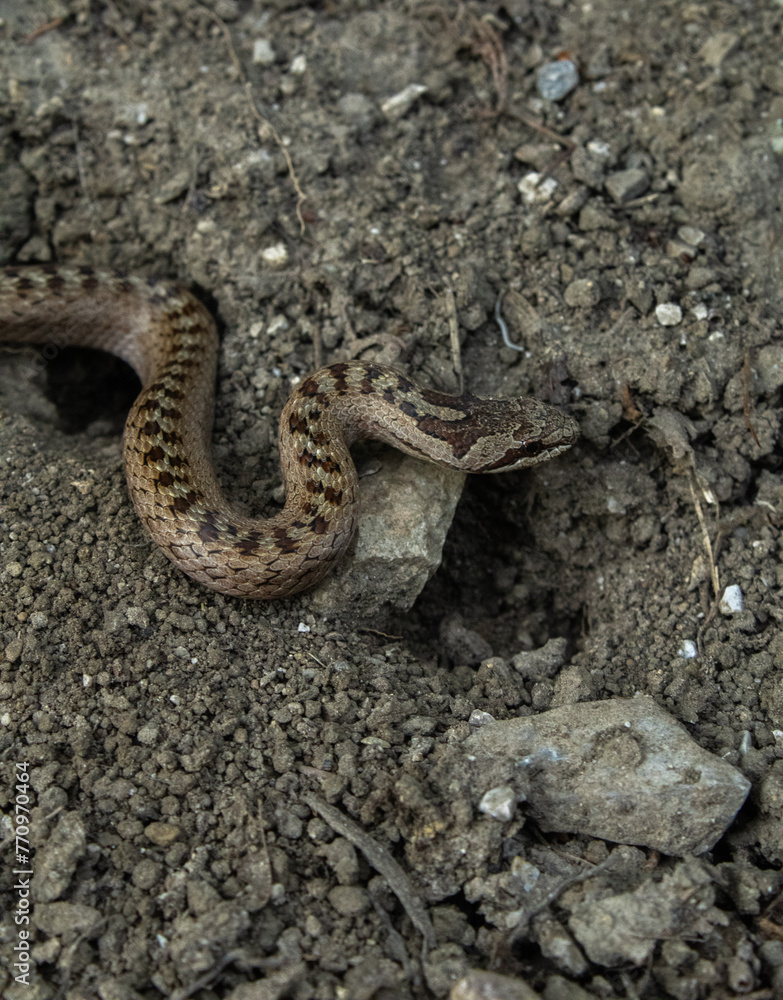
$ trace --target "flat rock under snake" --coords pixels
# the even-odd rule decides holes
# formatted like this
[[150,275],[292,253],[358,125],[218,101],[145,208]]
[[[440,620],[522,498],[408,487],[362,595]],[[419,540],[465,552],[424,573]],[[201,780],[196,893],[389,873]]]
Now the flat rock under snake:
[[391,367],[365,362],[336,363],[310,374],[294,389],[279,418],[279,450],[287,501],[280,513],[268,519],[251,519],[231,506],[220,489],[209,457],[219,336],[211,314],[190,292],[174,284],[85,267],[41,266],[0,268],[0,341],[95,348],[113,353],[135,368],[143,387],[128,416],[124,438],[124,461],[130,496],[143,523],[169,559],[195,580],[226,595],[262,599],[287,597],[323,579],[345,551],[355,530],[358,477],[348,450],[357,438],[374,438],[427,461],[472,473],[502,472],[535,465],[567,450],[578,438],[577,422],[561,411],[532,398],[482,399],[466,393],[458,397],[421,387]]

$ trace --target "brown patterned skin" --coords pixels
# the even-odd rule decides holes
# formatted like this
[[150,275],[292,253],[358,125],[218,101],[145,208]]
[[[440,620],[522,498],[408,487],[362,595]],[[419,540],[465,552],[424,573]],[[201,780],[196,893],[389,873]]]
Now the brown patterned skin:
[[176,285],[84,267],[38,266],[0,269],[0,341],[99,348],[119,356],[137,371],[143,387],[127,419],[124,442],[125,466],[130,495],[143,523],[171,561],[200,583],[227,595],[263,599],[283,598],[311,586],[325,576],[347,548],[355,528],[358,478],[348,448],[359,437],[376,438],[416,457],[471,473],[500,472],[537,464],[568,449],[579,435],[573,418],[535,399],[489,400],[467,394],[457,397],[420,387],[395,370],[374,363],[340,362],[309,375],[290,396],[280,418],[279,442],[286,501],[281,513],[267,520],[253,520],[233,509],[223,496],[211,465],[210,446],[218,339],[213,318],[192,294]]

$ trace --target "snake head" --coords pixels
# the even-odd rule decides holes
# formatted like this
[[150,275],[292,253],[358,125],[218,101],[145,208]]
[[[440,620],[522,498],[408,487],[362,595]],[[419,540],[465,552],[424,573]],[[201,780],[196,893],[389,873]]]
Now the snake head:
[[499,428],[496,434],[489,435],[483,443],[488,444],[492,441],[492,448],[475,447],[473,459],[479,460],[471,471],[479,473],[507,472],[536,465],[555,457],[570,448],[576,441],[580,434],[577,422],[565,412],[533,398],[525,398],[497,402],[498,408],[497,416]]

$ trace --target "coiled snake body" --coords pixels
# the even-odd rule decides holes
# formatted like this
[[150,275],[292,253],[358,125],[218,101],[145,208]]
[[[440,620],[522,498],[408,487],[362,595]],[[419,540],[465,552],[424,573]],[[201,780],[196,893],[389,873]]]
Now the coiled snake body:
[[210,446],[218,339],[213,317],[191,293],[173,284],[81,267],[38,266],[0,269],[0,341],[98,348],[119,356],[136,370],[143,385],[127,419],[124,441],[125,468],[131,498],[143,523],[171,561],[198,582],[227,595],[264,599],[288,596],[312,585],[326,575],[348,546],[356,523],[357,475],[348,449],[360,436],[378,439],[428,461],[473,473],[500,472],[537,464],[568,449],[579,435],[573,418],[534,399],[490,400],[467,394],[457,397],[420,387],[393,369],[378,364],[353,362],[333,364],[310,375],[293,391],[280,416],[279,443],[286,502],[281,512],[268,520],[254,520],[233,509],[222,494],[211,465]]

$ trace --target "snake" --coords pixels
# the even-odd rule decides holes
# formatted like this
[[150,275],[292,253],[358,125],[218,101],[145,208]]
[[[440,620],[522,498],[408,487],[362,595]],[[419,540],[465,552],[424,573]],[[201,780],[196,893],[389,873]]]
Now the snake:
[[44,357],[69,346],[99,349],[118,356],[136,371],[142,386],[126,420],[123,449],[125,473],[132,503],[154,542],[172,562],[195,581],[227,596],[265,600],[288,597],[319,582],[345,553],[356,530],[358,475],[348,449],[359,438],[378,439],[415,458],[470,473],[498,473],[536,465],[567,451],[580,435],[576,421],[564,411],[531,397],[497,399],[449,394],[422,386],[395,369],[375,362],[344,361],[325,366],[301,379],[282,409],[279,426],[279,453],[286,501],[280,512],[266,519],[250,518],[226,499],[216,477],[210,454],[219,341],[216,323],[208,309],[191,291],[177,283],[86,266],[28,265],[0,267],[0,341],[44,346]]

